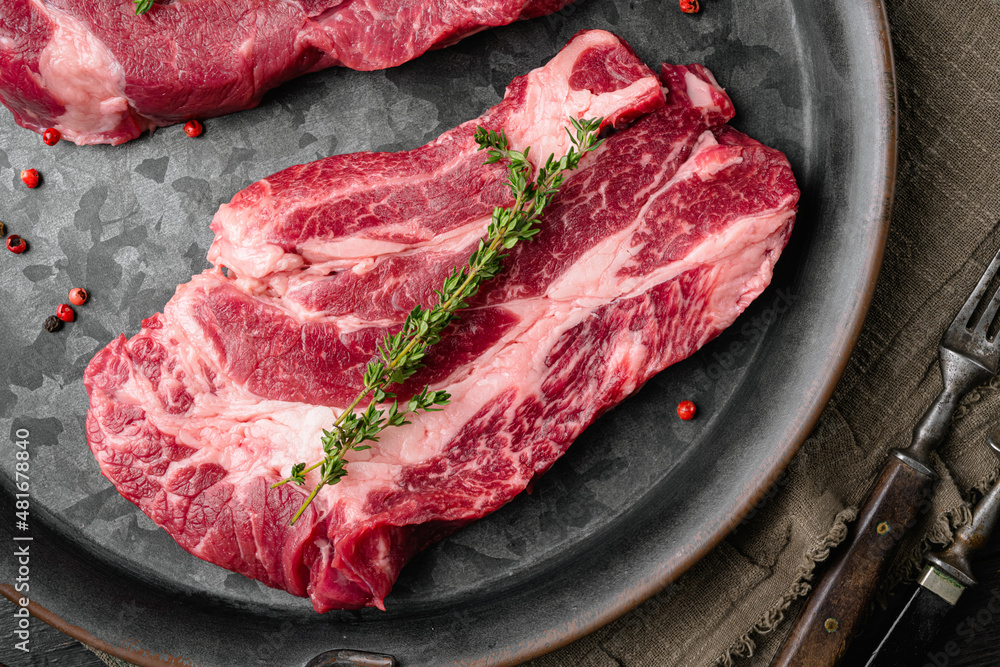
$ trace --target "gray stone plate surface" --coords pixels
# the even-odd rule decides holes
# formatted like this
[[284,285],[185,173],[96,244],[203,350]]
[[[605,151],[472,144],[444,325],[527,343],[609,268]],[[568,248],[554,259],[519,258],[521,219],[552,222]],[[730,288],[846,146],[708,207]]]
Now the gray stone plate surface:
[[[0,219],[31,243],[24,256],[0,252],[0,544],[0,583],[13,584],[18,566],[10,549],[12,534],[33,536],[30,592],[38,613],[76,635],[143,662],[174,655],[193,665],[300,666],[327,649],[350,648],[394,654],[403,665],[513,664],[594,630],[662,588],[715,544],[752,507],[804,439],[843,369],[868,305],[881,255],[894,174],[895,128],[891,56],[881,4],[862,0],[703,0],[700,15],[682,15],[675,0],[580,0],[557,14],[482,33],[395,69],[373,73],[334,69],[301,78],[269,94],[257,109],[207,121],[205,136],[192,141],[175,125],[119,147],[77,147],[64,141],[51,149],[0,110]],[[704,62],[727,89],[738,108],[734,126],[788,154],[803,192],[797,226],[771,285],[734,326],[691,358],[664,371],[633,397],[593,425],[528,495],[427,550],[405,568],[383,611],[314,613],[307,602],[191,557],[117,492],[101,474],[85,443],[83,371],[91,356],[121,332],[130,336],[206,263],[214,211],[243,187],[282,168],[339,152],[412,149],[497,103],[511,79],[549,60],[574,33],[583,28],[607,28],[625,37],[648,64]],[[14,527],[16,432],[30,432],[30,530]],[[76,322],[51,335],[41,325],[73,286],[86,286],[93,295]],[[673,410],[682,398],[696,401],[700,416],[693,422],[678,421]],[[29,191],[17,180],[20,169],[31,166],[43,173],[43,185]]]

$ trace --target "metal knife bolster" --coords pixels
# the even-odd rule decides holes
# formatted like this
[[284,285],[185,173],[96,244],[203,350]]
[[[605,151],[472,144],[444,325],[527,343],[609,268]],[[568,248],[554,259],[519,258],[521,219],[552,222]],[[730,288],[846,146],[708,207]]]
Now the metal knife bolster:
[[893,449],[890,453],[917,472],[929,478],[932,483],[938,479],[938,475],[927,465],[923,462],[916,459],[908,453],[908,450]]
[[945,572],[939,569],[935,565],[928,563],[924,568],[918,581],[919,586],[933,593],[952,606],[956,605],[967,586]]

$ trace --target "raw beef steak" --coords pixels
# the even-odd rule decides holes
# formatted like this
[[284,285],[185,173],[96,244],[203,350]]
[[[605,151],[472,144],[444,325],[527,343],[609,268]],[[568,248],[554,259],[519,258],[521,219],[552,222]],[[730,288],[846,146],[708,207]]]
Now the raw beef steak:
[[78,144],[122,143],[152,129],[198,117],[216,116],[256,106],[267,91],[299,75],[337,65],[372,71],[402,64],[432,49],[447,46],[483,29],[554,12],[573,0],[307,0],[190,0],[157,3],[143,16],[134,16],[132,0],[2,0],[0,10],[0,101],[10,108],[17,123],[38,133],[51,126]]
[[[735,110],[705,67],[664,66],[659,81],[613,34],[581,32],[547,65],[513,81],[499,106],[409,153],[342,155],[287,169],[248,187],[216,214],[210,259],[219,267],[196,276],[129,341],[122,335],[96,356],[85,373],[91,404],[87,425],[89,443],[106,477],[186,549],[204,559],[311,600],[317,610],[382,605],[402,566],[425,545],[504,505],[550,467],[587,425],[668,365],[686,357],[728,326],[764,288],[791,230],[799,193],[785,156],[724,125]],[[506,131],[513,144],[538,157],[567,151],[566,116],[600,117],[621,128],[584,159],[550,206],[537,239],[512,250],[504,273],[485,287],[400,395],[428,383],[453,395],[445,411],[421,414],[409,425],[391,430],[370,450],[349,454],[349,475],[324,490],[293,527],[288,522],[308,491],[291,485],[270,489],[297,462],[317,460],[321,433],[360,388],[363,369],[383,334],[396,331],[412,306],[434,302],[433,290],[453,265],[463,264],[486,229],[493,206],[511,203],[501,166],[484,166],[473,140],[475,125]]]

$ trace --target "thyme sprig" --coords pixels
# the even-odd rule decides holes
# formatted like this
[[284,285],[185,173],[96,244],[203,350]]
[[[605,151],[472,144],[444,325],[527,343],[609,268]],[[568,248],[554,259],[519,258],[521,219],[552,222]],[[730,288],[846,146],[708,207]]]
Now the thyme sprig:
[[[567,128],[572,147],[558,160],[551,154],[532,179],[534,168],[528,158],[530,146],[521,151],[511,150],[506,134],[478,127],[474,136],[480,150],[488,150],[487,164],[508,162],[508,184],[516,201],[509,208],[495,207],[486,233],[464,267],[455,267],[436,292],[438,304],[428,309],[418,305],[408,314],[399,333],[387,336],[379,343],[377,356],[366,366],[362,390],[334,422],[332,429],[323,431],[322,443],[324,458],[308,467],[304,461],[293,465],[288,477],[274,484],[272,488],[291,482],[301,486],[306,483],[306,474],[318,468],[320,479],[290,521],[294,524],[324,486],[336,484],[347,474],[347,461],[343,458],[348,452],[369,449],[368,442],[377,442],[382,429],[409,423],[406,419],[410,414],[439,410],[450,401],[450,395],[443,391],[431,391],[427,385],[401,409],[395,395],[386,388],[404,382],[422,367],[428,348],[439,341],[442,333],[485,281],[494,278],[502,269],[505,252],[521,241],[530,241],[539,231],[541,215],[564,180],[564,172],[576,169],[583,154],[597,148],[604,141],[597,138],[602,119],[579,120],[570,118],[573,131]],[[369,403],[361,413],[354,410],[370,395]],[[394,400],[388,407],[378,408],[390,399]]]
[[154,0],[132,0],[135,6],[134,11],[135,15],[140,15],[145,13],[150,10],[153,4],[154,4]]

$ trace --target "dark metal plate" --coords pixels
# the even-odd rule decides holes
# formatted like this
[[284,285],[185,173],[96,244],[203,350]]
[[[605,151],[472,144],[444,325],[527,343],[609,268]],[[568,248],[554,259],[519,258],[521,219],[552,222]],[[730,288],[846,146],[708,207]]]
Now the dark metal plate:
[[[142,663],[152,660],[121,648],[183,658],[197,665],[301,666],[328,649],[346,648],[393,654],[402,665],[511,664],[559,646],[615,618],[670,582],[713,546],[753,505],[809,432],[846,362],[871,296],[884,242],[895,161],[894,95],[890,49],[883,10],[878,2],[786,0],[704,2],[701,15],[682,15],[674,1],[581,0],[558,14],[483,33],[394,70],[366,73],[333,69],[300,79],[269,95],[259,109],[209,121],[204,137],[191,141],[175,126],[120,147],[44,146],[38,136],[15,127],[8,112],[0,113],[0,218],[32,244],[29,253],[0,260],[4,299],[0,299],[0,432],[0,541],[11,544],[16,431],[30,431],[31,527],[31,597],[39,614],[74,634]],[[93,354],[119,333],[135,334],[142,319],[161,309],[176,287],[205,266],[211,215],[240,188],[283,167],[340,152],[414,147],[497,103],[510,79],[548,60],[577,30],[602,27],[624,35],[646,62],[702,62],[711,68],[737,104],[736,127],[788,153],[803,193],[796,229],[771,286],[731,329],[692,358],[656,376],[642,391],[592,426],[529,494],[432,548],[408,565],[382,611],[314,613],[308,603],[193,558],[119,495],[101,475],[85,443],[83,369]],[[79,284],[93,293],[76,322],[55,335],[41,331],[42,320]],[[38,167],[45,181],[37,191],[23,189],[16,176],[26,166]],[[701,415],[693,423],[676,420],[673,410],[680,399],[694,399]],[[0,581],[13,584],[16,563],[5,546]]]

